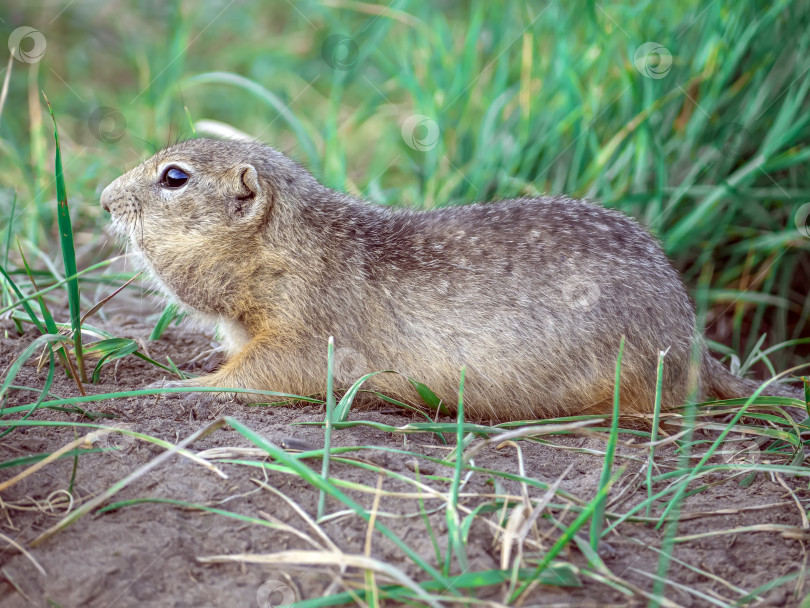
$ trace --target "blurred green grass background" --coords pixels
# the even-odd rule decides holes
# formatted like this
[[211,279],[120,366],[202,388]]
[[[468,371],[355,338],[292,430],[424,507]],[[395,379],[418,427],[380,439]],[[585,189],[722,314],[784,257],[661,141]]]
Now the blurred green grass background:
[[[562,193],[590,198],[634,216],[656,234],[706,316],[707,334],[745,357],[758,349],[810,336],[810,205],[808,88],[810,4],[804,1],[598,2],[362,2],[338,0],[291,2],[101,2],[39,2],[7,0],[0,11],[0,39],[19,38],[19,49],[2,74],[9,86],[0,118],[0,235],[9,229],[43,259],[58,258],[52,136],[41,92],[48,94],[59,122],[66,179],[81,269],[118,251],[102,230],[107,219],[97,202],[104,185],[164,145],[210,130],[213,120],[277,146],[309,167],[322,182],[379,203],[422,208],[507,197]],[[769,357],[778,370],[808,360],[808,345],[789,343]]]

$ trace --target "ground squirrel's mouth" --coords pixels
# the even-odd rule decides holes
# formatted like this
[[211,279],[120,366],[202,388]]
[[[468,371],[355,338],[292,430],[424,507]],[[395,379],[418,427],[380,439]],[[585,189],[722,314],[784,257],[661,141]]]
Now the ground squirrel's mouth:
[[[144,240],[144,231],[142,218],[133,212],[129,211],[123,214],[118,214],[113,211],[106,226],[106,230],[110,235],[118,240],[127,252],[142,260],[146,261],[146,257],[143,246]],[[151,267],[147,270],[154,272]],[[139,265],[144,266],[143,261]]]
[[122,237],[136,245],[136,231],[135,229],[136,223],[128,221],[123,217],[112,215],[107,226],[108,231],[114,235],[120,237]]

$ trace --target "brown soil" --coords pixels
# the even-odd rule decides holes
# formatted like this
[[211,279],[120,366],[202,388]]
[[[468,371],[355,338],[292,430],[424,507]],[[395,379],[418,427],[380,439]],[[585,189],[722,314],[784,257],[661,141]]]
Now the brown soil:
[[[229,554],[266,554],[313,547],[293,533],[226,517],[187,510],[168,504],[140,504],[101,514],[88,514],[29,552],[47,573],[41,575],[30,559],[11,546],[9,538],[24,546],[64,516],[74,460],[63,457],[0,493],[0,603],[1,607],[270,606],[285,600],[315,598],[328,589],[343,591],[338,567],[277,566],[246,563],[201,563],[199,557]],[[803,538],[788,538],[775,531],[721,534],[733,528],[766,523],[802,527],[802,517],[794,499],[775,477],[760,473],[748,487],[717,475],[708,479],[715,484],[685,500],[683,514],[710,513],[680,522],[677,535],[716,534],[677,543],[673,556],[718,578],[712,579],[673,562],[668,579],[705,595],[735,600],[741,596],[720,580],[747,591],[806,566],[807,555]],[[318,447],[324,444],[321,427],[291,425],[324,420],[319,407],[256,407],[203,405],[195,398],[137,397],[91,403],[87,409],[116,415],[113,423],[175,443],[222,415],[233,416],[277,445],[292,437]],[[186,459],[174,457],[119,492],[111,501],[149,497],[167,498],[213,506],[257,518],[268,514],[313,537],[314,533],[287,502],[250,481],[266,477],[259,468],[218,463],[227,480]],[[559,487],[585,501],[595,495],[603,457],[576,450],[605,450],[600,437],[570,435],[551,437],[553,445],[518,441],[528,477],[552,483],[573,465]],[[625,522],[600,547],[601,558],[615,577],[649,592],[652,588],[663,532],[646,522]],[[73,489],[74,509],[164,452],[152,444],[111,435],[107,445],[122,449],[83,455],[78,459]],[[630,597],[582,575],[582,587],[538,586],[524,605],[605,606],[647,605],[641,593]],[[383,496],[379,506],[381,520],[432,565],[437,560],[416,500]],[[397,435],[360,426],[334,431],[333,445],[388,447],[441,457],[447,450],[434,434]],[[88,431],[69,427],[32,427],[14,432],[0,440],[0,461],[56,450]],[[621,446],[617,462],[629,466],[611,494],[610,512],[623,513],[646,496],[642,473],[646,451]],[[105,367],[101,384],[88,387],[88,392],[103,393],[140,388],[161,377],[162,371],[129,356],[116,366]],[[147,344],[151,355],[164,362],[167,354],[179,365],[210,347],[210,337],[172,326],[161,340]],[[467,551],[473,571],[499,568],[500,548],[483,515],[470,529]],[[344,515],[321,525],[324,532],[343,552],[363,555],[368,525],[358,516]],[[319,493],[300,478],[269,470],[265,480],[314,518]],[[471,508],[488,501],[496,489],[520,496],[521,485],[483,473],[473,473],[464,488],[463,506]],[[370,554],[420,581],[426,577],[393,543],[374,533]],[[478,467],[518,474],[518,454],[514,445],[487,448],[474,459]],[[18,337],[10,321],[0,321],[0,371],[36,336],[33,329]],[[794,606],[809,592],[800,577],[763,594],[758,606]],[[416,477],[407,457],[371,449],[356,456],[404,476]],[[190,449],[196,452],[216,447],[254,447],[240,435],[226,427],[196,442]],[[126,316],[114,315],[101,325],[119,336],[144,339],[152,327]],[[335,462],[331,475],[375,489],[378,475],[350,464]],[[351,420],[370,420],[398,426],[421,420],[412,415],[379,410],[352,412]],[[431,487],[448,492],[452,469],[419,461]],[[709,606],[709,601],[674,586],[667,587],[667,597],[680,606]],[[46,373],[26,364],[14,384],[41,389]],[[439,509],[429,517],[442,552],[447,544],[446,511]],[[63,397],[77,395],[76,387],[59,372],[51,392]],[[77,415],[44,410],[34,414],[33,419],[85,421]],[[537,522],[546,550],[557,536],[548,517]],[[386,475],[381,486],[384,491],[415,491],[413,486]],[[477,598],[504,602],[505,586],[477,591]],[[805,480],[783,479],[805,505],[808,498]],[[573,545],[560,558],[585,569],[587,561]],[[35,393],[13,390],[7,406],[32,402]],[[664,472],[676,461],[671,448],[663,448],[657,461]],[[368,510],[372,508],[374,493],[348,492]],[[576,514],[555,508],[549,511],[559,522],[571,523]],[[26,467],[0,468],[0,484]],[[363,581],[363,574],[349,568],[343,580]],[[330,500],[326,512],[345,510],[346,506]],[[531,498],[541,498],[543,489],[528,487]],[[428,510],[442,504],[435,500],[426,502]],[[382,513],[409,515],[403,518],[384,517]],[[320,471],[320,459],[307,463]],[[579,534],[587,539],[587,525]]]

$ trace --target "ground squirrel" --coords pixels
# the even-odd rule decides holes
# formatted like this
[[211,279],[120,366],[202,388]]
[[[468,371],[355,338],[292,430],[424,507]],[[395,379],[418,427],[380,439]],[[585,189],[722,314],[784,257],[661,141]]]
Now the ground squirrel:
[[[695,314],[681,280],[650,233],[621,213],[587,202],[560,197],[509,200],[415,212],[374,205],[322,186],[309,172],[277,150],[256,142],[192,139],[167,148],[109,184],[101,196],[101,206],[111,213],[113,231],[126,236],[163,291],[199,318],[218,323],[229,360],[215,373],[172,385],[229,387],[279,391],[299,395],[324,394],[326,386],[326,345],[329,337],[358,360],[355,376],[335,375],[343,389],[366,372],[393,369],[427,384],[451,409],[457,401],[461,367],[466,366],[465,413],[477,419],[514,420],[611,411],[616,361],[622,336],[627,337],[620,384],[622,413],[647,413],[653,411],[658,351],[666,350],[662,401],[664,409],[684,404],[693,382],[700,385],[700,397],[748,397],[759,385],[732,375],[706,351],[696,328]],[[403,375],[377,374],[367,386],[402,401],[419,400],[414,388]],[[799,397],[799,390],[775,386],[769,393]],[[689,365],[692,350],[700,355],[700,365]],[[237,401],[257,401],[244,393],[235,395]],[[221,393],[218,398],[233,399],[235,394]]]

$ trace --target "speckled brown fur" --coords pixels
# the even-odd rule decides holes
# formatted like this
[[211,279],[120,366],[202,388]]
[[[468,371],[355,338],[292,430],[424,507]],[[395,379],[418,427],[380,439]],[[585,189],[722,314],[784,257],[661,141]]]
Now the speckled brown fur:
[[[473,418],[512,420],[606,411],[612,402],[615,364],[622,335],[627,337],[621,380],[621,406],[624,413],[650,413],[654,402],[657,352],[666,350],[663,407],[682,405],[695,382],[704,396],[733,397],[748,395],[758,385],[734,377],[710,357],[695,330],[695,314],[680,279],[651,235],[623,214],[590,203],[561,197],[514,200],[414,212],[378,207],[321,186],[311,174],[278,151],[259,143],[195,139],[167,148],[110,184],[102,195],[101,204],[111,212],[113,229],[129,238],[162,289],[202,319],[219,323],[229,358],[218,372],[182,384],[262,389],[304,395],[324,393],[326,378],[326,343],[334,335],[338,351],[359,360],[355,375],[337,375],[344,388],[366,371],[396,369],[429,385],[449,406],[456,404],[460,370],[466,365],[465,410]],[[381,373],[368,384],[396,398],[413,401],[417,394],[404,377]],[[183,187],[172,190],[159,182],[168,167],[179,167],[190,177]],[[773,392],[799,396],[786,387]]]

